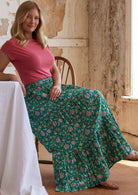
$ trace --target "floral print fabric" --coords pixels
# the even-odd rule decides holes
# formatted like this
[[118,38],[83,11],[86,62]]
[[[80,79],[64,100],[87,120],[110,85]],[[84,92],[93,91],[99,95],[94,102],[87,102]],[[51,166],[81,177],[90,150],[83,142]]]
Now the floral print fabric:
[[52,153],[56,185],[56,191],[61,191],[66,192],[84,189],[95,186],[106,180],[109,176],[109,169],[118,161],[122,159],[130,153],[132,149],[120,132],[119,128],[109,107],[102,94],[98,91],[71,85],[62,85],[62,94],[54,101],[50,100],[49,91],[53,84],[52,78],[48,78],[36,82],[26,86],[27,95],[25,99],[29,114],[31,124],[33,132],[48,151]]

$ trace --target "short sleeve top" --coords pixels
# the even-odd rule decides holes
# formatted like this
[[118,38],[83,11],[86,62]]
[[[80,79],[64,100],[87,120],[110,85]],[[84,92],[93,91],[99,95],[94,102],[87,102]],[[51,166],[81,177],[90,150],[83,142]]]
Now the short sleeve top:
[[52,77],[51,70],[55,60],[54,57],[49,48],[49,46],[46,47],[48,48],[43,49],[39,43],[36,40],[32,39],[28,41],[27,45],[24,46],[20,45],[16,39],[13,38],[9,40],[2,46],[1,51],[5,53],[10,59],[13,65],[14,65],[18,72],[24,85],[27,85],[42,79]]

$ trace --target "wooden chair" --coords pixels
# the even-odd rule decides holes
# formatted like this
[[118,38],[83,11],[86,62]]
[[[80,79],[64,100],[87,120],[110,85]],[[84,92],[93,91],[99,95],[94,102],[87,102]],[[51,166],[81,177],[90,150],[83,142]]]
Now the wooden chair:
[[[58,67],[61,74],[61,80],[62,84],[71,84],[75,85],[76,83],[76,78],[74,69],[70,62],[70,61],[63,57],[59,56],[55,56],[55,59],[57,66]],[[53,162],[49,160],[39,160],[39,163],[44,164],[53,164]],[[39,139],[35,138],[36,147],[38,155],[38,160],[39,158],[39,153],[38,140]]]

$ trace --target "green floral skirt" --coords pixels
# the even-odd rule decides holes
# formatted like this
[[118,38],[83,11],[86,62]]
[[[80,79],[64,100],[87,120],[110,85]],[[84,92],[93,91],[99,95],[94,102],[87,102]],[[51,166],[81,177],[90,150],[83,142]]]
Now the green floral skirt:
[[49,90],[53,84],[52,78],[48,78],[36,82],[26,86],[27,95],[26,95],[25,99],[33,132],[48,151],[52,153],[56,185],[56,191],[61,191],[66,192],[80,190],[95,186],[106,180],[109,176],[109,170],[115,163],[128,155],[132,150],[132,149],[120,132],[119,128],[109,107],[102,94],[98,91],[71,85],[62,85],[62,94],[54,101],[50,100]]

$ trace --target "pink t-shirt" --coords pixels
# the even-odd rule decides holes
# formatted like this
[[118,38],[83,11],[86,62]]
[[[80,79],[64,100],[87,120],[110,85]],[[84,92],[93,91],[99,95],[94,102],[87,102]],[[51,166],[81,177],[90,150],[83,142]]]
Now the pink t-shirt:
[[23,46],[19,45],[17,40],[13,38],[9,40],[2,46],[1,51],[5,53],[10,59],[13,64],[17,70],[19,74],[24,85],[27,85],[42,79],[52,77],[51,72],[51,70],[55,60],[53,55],[50,50],[48,46],[44,50],[41,46],[36,40],[31,39],[26,46]]

